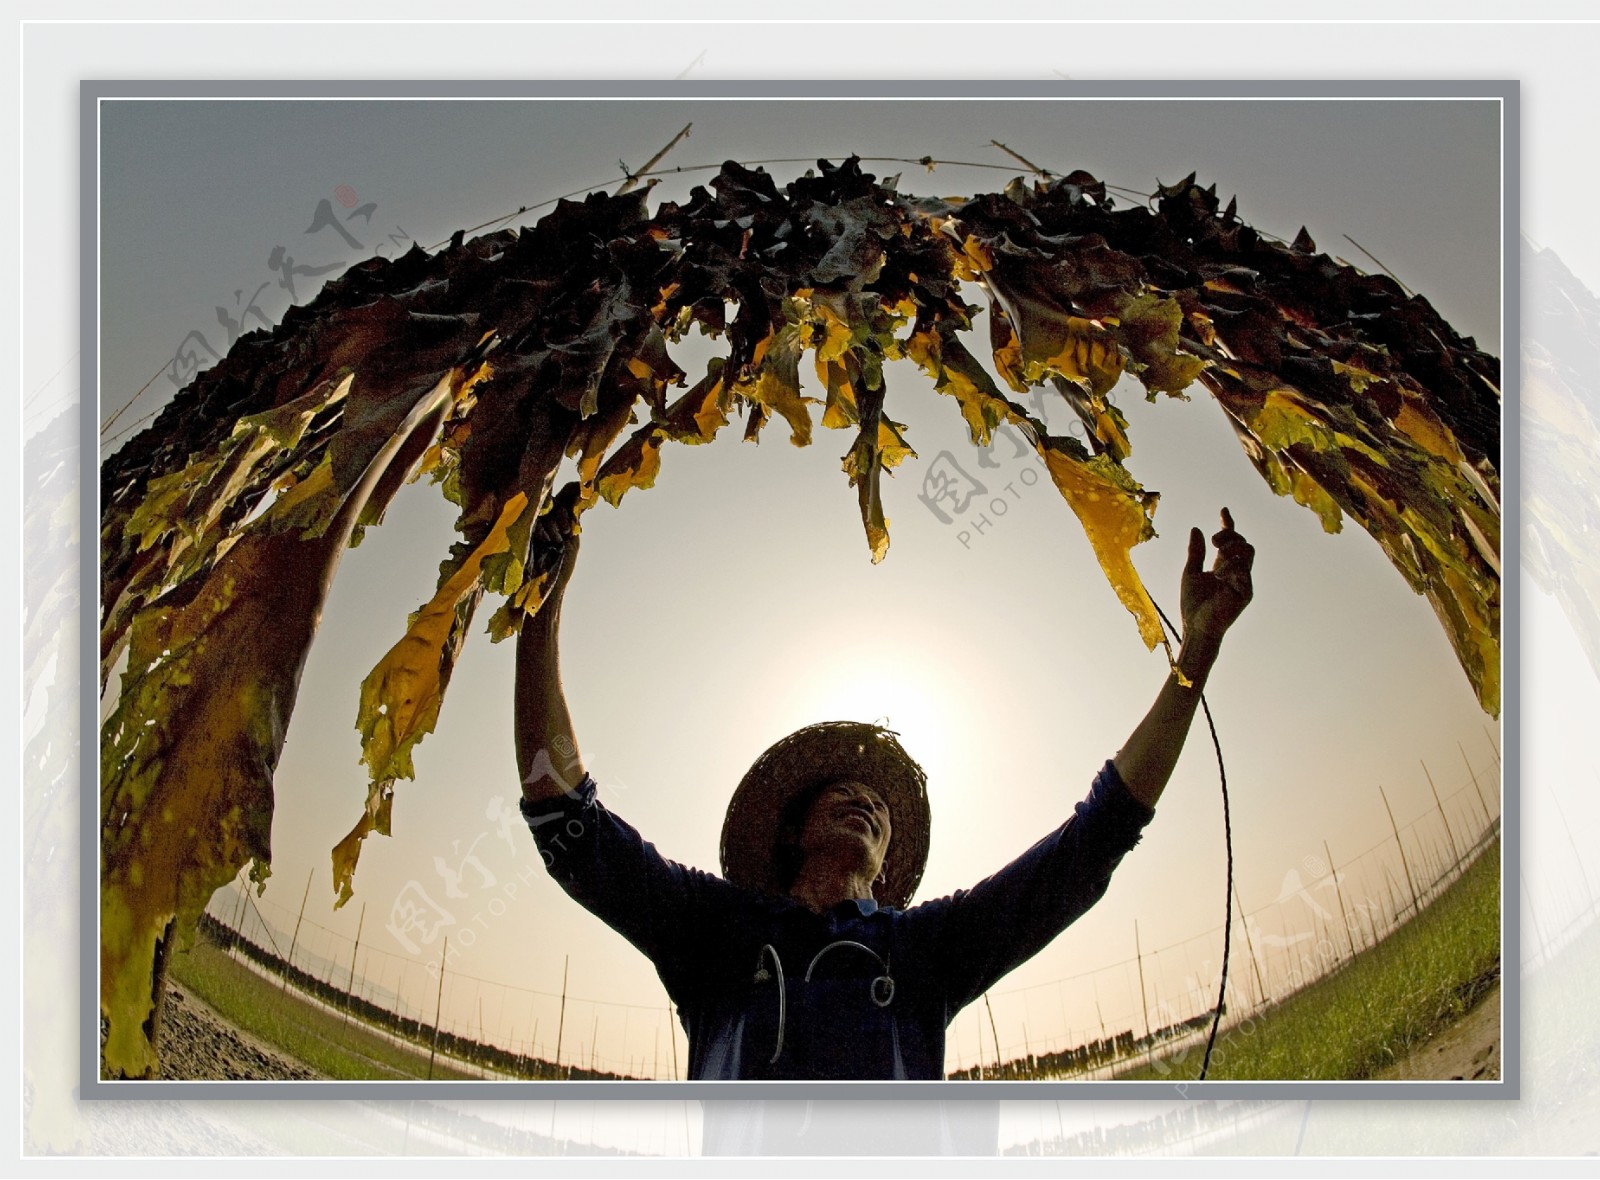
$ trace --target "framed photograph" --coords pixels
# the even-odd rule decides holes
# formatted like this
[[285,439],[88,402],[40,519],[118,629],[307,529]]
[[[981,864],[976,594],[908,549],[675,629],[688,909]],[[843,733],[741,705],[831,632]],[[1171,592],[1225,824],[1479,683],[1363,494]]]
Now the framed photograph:
[[100,468],[82,530],[101,539],[82,631],[100,676],[84,717],[100,734],[99,811],[84,808],[84,1096],[849,1097],[1273,1096],[1516,1097],[1517,999],[1501,951],[1516,944],[1516,688],[1514,518],[1502,534],[1502,488],[1517,502],[1516,369],[1517,87],[1512,83],[178,83],[84,82],[84,357],[99,403],[81,443]]

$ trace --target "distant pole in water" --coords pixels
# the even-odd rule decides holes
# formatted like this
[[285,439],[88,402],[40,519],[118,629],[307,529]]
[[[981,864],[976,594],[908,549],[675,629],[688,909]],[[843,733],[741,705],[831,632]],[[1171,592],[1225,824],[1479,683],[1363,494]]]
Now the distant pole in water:
[[283,977],[282,987],[286,988],[292,966],[292,959],[308,896],[314,870],[308,873],[307,882],[288,954],[285,958],[285,969]]
[[1444,824],[1452,855],[1455,866],[1460,867],[1461,854],[1444,810],[1434,782],[1425,762],[1419,759]]
[[1419,912],[1419,905],[1417,892],[1403,845],[1400,839],[1396,822],[1390,805],[1385,792],[1380,784],[1378,788],[1391,824],[1391,828],[1398,846],[1409,889],[1411,894],[1413,916]]
[[1356,952],[1352,933],[1339,879],[1327,841],[1324,840],[1325,855],[1330,877],[1333,882],[1336,892],[1336,897],[1339,903],[1351,957],[1355,956]]
[[439,1030],[440,1013],[442,1004],[442,991],[445,973],[445,966],[448,949],[448,937],[446,935],[441,953],[438,988],[436,994],[436,1009],[430,1051],[428,1071],[428,1080],[432,1078],[433,1074]]
[[1389,866],[1385,862],[1383,869],[1390,906],[1391,919],[1390,928],[1399,924],[1402,911],[1395,889],[1395,883]]
[[1136,958],[1141,994],[1141,1003],[1143,1014],[1147,1051],[1149,1050],[1151,1037],[1151,1030],[1148,1012],[1148,1006],[1142,962],[1142,953],[1139,936],[1137,919],[1134,926],[1136,949]]
[[1237,882],[1234,884],[1234,899],[1244,933],[1248,952],[1257,984],[1260,1004],[1265,1005],[1268,999],[1261,973],[1259,962],[1255,953],[1248,923],[1238,891]]
[[242,936],[242,921],[245,905],[248,898],[248,885],[241,883],[240,887],[239,902],[234,915],[232,937],[229,943],[229,949],[236,953],[238,944]]
[[1465,752],[1464,746],[1458,740],[1458,747],[1466,764],[1483,811],[1485,819],[1485,832],[1492,826],[1493,819],[1482,791],[1477,774]]
[[[1001,1053],[997,1030],[987,990],[983,997],[988,1016],[995,1045],[996,1052],[994,1076],[999,1077],[1001,1059]],[[980,1036],[980,1051],[981,1049],[981,1034]],[[980,1065],[980,1077],[981,1075],[981,1063]]]
[[366,903],[364,901],[358,921],[358,927],[352,952],[352,959],[349,978],[347,985],[346,1019],[348,1019],[350,1009],[353,1004],[354,994],[354,982],[360,941],[364,924],[364,918]]
[[554,1061],[559,1070],[561,1062],[561,1056],[564,1033],[564,1018],[567,992],[568,970],[570,963],[570,954],[564,957],[563,977],[557,1038]]

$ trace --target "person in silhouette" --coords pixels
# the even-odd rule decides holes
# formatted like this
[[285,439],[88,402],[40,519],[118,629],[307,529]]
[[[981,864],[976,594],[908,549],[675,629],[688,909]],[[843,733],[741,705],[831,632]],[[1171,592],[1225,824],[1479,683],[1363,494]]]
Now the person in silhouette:
[[891,730],[846,720],[810,725],[780,740],[758,757],[732,796],[722,827],[720,876],[672,862],[602,804],[581,760],[559,675],[558,637],[561,606],[578,554],[578,538],[544,518],[537,541],[565,549],[545,603],[519,634],[515,699],[516,743],[523,790],[522,809],[550,874],[570,896],[628,939],[653,962],[689,1037],[689,1079],[938,1079],[944,1077],[945,1031],[960,1010],[1037,952],[1100,899],[1123,856],[1136,845],[1171,774],[1225,635],[1251,599],[1253,551],[1224,508],[1212,569],[1204,569],[1205,539],[1193,528],[1180,590],[1184,637],[1176,663],[1151,708],[1063,824],[1005,867],[970,889],[911,906],[929,849],[930,819],[925,775]]

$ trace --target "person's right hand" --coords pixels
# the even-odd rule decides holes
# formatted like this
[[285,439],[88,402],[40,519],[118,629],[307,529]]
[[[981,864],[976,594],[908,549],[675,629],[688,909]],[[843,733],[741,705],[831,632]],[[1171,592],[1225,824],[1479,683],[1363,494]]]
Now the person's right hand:
[[573,497],[566,494],[569,489],[565,488],[553,498],[550,507],[535,522],[532,538],[532,562],[536,570],[549,573],[550,579],[545,599],[559,603],[575,568],[581,539],[572,509]]
[[1255,554],[1254,547],[1236,531],[1229,509],[1221,509],[1222,529],[1213,535],[1216,557],[1211,571],[1204,570],[1205,543],[1200,529],[1191,529],[1188,556],[1181,583],[1181,605],[1185,644],[1203,644],[1213,650],[1253,598],[1252,568]]

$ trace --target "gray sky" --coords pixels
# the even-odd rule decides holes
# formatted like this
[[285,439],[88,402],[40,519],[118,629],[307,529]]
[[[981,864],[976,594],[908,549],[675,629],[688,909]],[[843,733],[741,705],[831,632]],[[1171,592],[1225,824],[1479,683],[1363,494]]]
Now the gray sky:
[[[938,521],[915,497],[924,469],[945,449],[978,472],[958,411],[909,366],[890,367],[888,408],[920,455],[883,487],[893,546],[881,566],[870,565],[853,494],[837,465],[849,437],[819,429],[812,447],[796,451],[776,429],[754,448],[732,426],[709,448],[668,447],[657,487],[592,511],[563,629],[564,678],[586,760],[609,801],[671,857],[714,868],[723,805],[742,772],[770,741],[811,720],[886,716],[930,772],[935,834],[921,899],[974,883],[1061,821],[1148,706],[1165,672],[1105,583],[1073,516],[1046,481],[1029,485],[1003,442],[994,452],[1018,493],[982,534]],[[215,308],[257,303],[275,322],[287,301],[266,259],[281,244],[304,266],[351,262],[397,231],[430,246],[455,230],[594,182],[616,187],[618,157],[638,166],[689,120],[695,128],[669,164],[857,153],[1005,163],[991,137],[1058,171],[1079,167],[1141,192],[1196,170],[1259,228],[1290,237],[1304,223],[1321,248],[1357,260],[1343,233],[1363,242],[1480,346],[1498,353],[1498,116],[1493,104],[1259,102],[762,103],[114,103],[103,107],[103,419],[165,364],[192,329],[223,350]],[[1211,529],[1223,503],[1258,548],[1256,601],[1234,632],[1209,689],[1232,784],[1237,880],[1246,910],[1270,902],[1325,839],[1341,864],[1388,832],[1376,784],[1383,783],[1402,823],[1432,806],[1420,758],[1446,793],[1466,783],[1457,741],[1487,764],[1486,722],[1428,604],[1411,593],[1363,531],[1325,537],[1313,514],[1266,491],[1208,394],[1150,405],[1125,386],[1118,397],[1132,424],[1130,470],[1162,498],[1155,539],[1133,555],[1153,595],[1172,613],[1188,525]],[[439,730],[417,750],[418,782],[398,785],[393,839],[368,839],[351,906],[329,913],[328,851],[356,819],[366,790],[354,725],[358,685],[427,596],[451,538],[452,507],[430,485],[406,488],[379,529],[346,557],[313,648],[279,775],[270,902],[293,911],[314,871],[307,921],[353,936],[362,900],[370,903],[362,945],[408,958],[383,921],[414,881],[456,916],[452,972],[553,993],[570,954],[572,994],[643,1009],[602,1008],[601,1056],[646,1057],[664,995],[647,962],[544,881],[525,831],[503,844],[487,809],[516,796],[510,717],[512,649],[475,634],[457,670]],[[1131,957],[1135,919],[1144,949],[1176,943],[1219,924],[1224,864],[1215,762],[1198,729],[1152,825],[1098,908],[995,990],[1036,989],[995,1007],[1027,1022],[1034,1049],[1074,1043],[1095,1018],[1078,993],[1045,985]],[[869,163],[908,191],[965,194],[1003,186],[1009,172]],[[343,184],[377,207],[352,249],[327,229],[307,236],[317,204]],[[474,996],[510,1009],[512,994],[467,984],[447,992],[447,1015],[470,1027]],[[472,847],[495,884],[469,869],[453,902],[433,862],[456,866]],[[1126,1028],[1138,993],[1101,995],[1106,1021]],[[127,418],[153,410],[174,388],[163,376]],[[693,376],[710,351],[698,342],[675,353]],[[975,1044],[965,1016],[952,1036],[970,1061]],[[432,990],[411,970],[411,1002]],[[297,279],[302,303],[320,279]],[[803,166],[771,165],[781,181]]]

